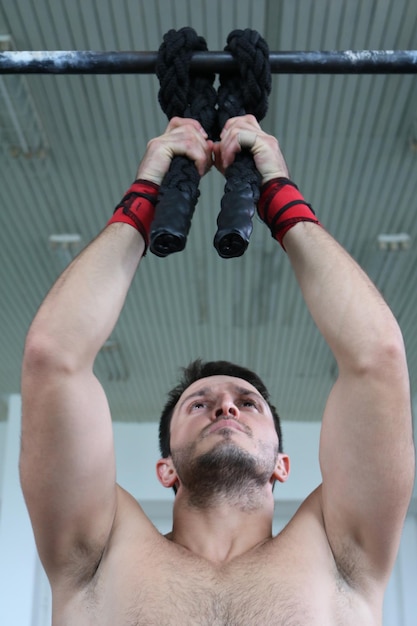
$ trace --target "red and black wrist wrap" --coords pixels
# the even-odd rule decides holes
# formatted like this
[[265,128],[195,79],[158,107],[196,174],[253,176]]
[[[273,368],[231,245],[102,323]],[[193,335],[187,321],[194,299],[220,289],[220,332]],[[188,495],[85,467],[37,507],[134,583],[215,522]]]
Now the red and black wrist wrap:
[[107,225],[118,222],[126,223],[130,225],[140,232],[145,242],[145,254],[149,244],[149,237],[151,225],[154,218],[155,210],[155,206],[158,198],[159,186],[155,183],[141,179],[137,179],[126,192],[121,201],[116,207],[112,216]]
[[270,229],[273,238],[275,238],[285,250],[283,243],[283,239],[286,233],[296,224],[302,221],[311,222],[320,225],[319,221],[316,217],[313,209],[305,200],[295,183],[288,179],[279,177],[269,181],[262,186],[260,198],[258,204],[258,214]]

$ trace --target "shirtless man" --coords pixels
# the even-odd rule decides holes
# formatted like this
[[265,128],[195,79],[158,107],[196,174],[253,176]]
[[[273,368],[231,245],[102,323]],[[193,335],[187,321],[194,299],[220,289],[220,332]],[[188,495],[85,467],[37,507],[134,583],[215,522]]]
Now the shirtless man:
[[[393,315],[365,274],[320,224],[299,221],[283,235],[283,244],[311,315],[335,356],[339,374],[324,411],[320,448],[322,483],[306,500],[284,530],[272,537],[273,485],[288,478],[289,458],[278,450],[278,437],[270,407],[257,388],[243,377],[218,374],[194,381],[175,405],[170,426],[170,454],[157,462],[158,477],[166,488],[176,488],[172,533],[165,538],[155,529],[133,497],[116,484],[111,418],[103,389],[93,374],[94,359],[115,325],[145,247],[146,234],[118,221],[110,223],[65,271],[45,299],[29,331],[25,349],[22,380],[23,416],[21,479],[40,555],[53,591],[53,626],[376,626],[381,624],[383,595],[395,559],[412,488],[414,463],[408,374],[402,336]],[[162,136],[149,142],[137,178],[159,184],[174,154],[186,154],[204,175],[213,163],[223,172],[243,145],[250,148],[264,183],[289,175],[277,141],[262,131],[254,118],[246,116],[227,121],[218,145],[209,141],[196,121],[173,119]],[[207,467],[217,476],[215,489],[207,476]],[[220,462],[231,471],[215,472]],[[245,479],[239,480],[240,466]]]

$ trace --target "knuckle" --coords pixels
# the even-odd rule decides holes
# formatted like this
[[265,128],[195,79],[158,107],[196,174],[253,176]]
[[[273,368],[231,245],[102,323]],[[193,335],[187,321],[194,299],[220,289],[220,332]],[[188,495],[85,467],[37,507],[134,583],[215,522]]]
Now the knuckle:
[[245,117],[248,122],[257,124],[257,120],[255,116],[252,114],[247,114]]
[[157,146],[159,142],[158,139],[159,138],[153,138],[149,140],[147,144],[147,150],[148,152],[152,152]]

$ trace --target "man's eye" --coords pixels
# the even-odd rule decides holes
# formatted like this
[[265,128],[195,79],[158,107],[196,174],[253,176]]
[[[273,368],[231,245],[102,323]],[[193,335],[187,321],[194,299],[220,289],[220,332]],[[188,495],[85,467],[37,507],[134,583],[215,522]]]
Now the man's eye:
[[256,408],[256,403],[254,401],[250,400],[246,400],[242,402],[242,405],[245,407],[252,407]]
[[203,402],[196,402],[191,405],[191,409],[198,409],[203,408],[207,405]]

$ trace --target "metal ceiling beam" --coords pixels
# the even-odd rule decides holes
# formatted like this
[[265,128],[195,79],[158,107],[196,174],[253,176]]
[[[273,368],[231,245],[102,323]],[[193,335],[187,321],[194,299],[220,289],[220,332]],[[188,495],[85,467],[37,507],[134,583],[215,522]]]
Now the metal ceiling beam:
[[[158,53],[129,51],[109,52],[81,51],[8,51],[0,53],[0,74],[154,74]],[[271,72],[278,74],[412,74],[417,73],[417,50],[394,51],[390,50],[374,50],[348,51],[283,51],[270,53]],[[198,52],[194,54],[191,63],[191,71],[202,73],[207,72],[217,73],[236,70],[236,65],[230,53],[222,52]]]

